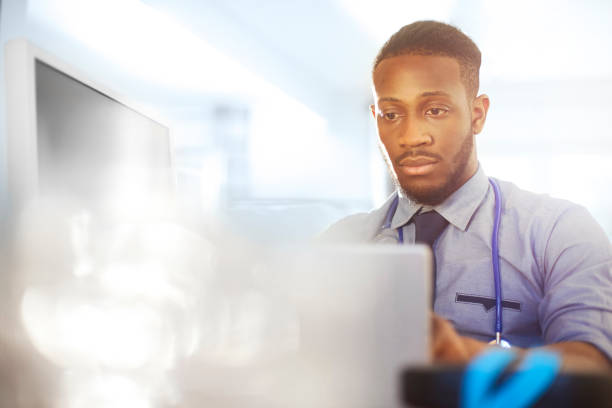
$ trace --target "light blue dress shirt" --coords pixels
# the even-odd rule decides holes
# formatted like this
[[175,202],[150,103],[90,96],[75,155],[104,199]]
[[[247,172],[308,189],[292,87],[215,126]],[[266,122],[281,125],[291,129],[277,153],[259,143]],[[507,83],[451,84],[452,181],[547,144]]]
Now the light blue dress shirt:
[[[502,287],[504,337],[514,345],[526,347],[565,341],[583,341],[594,345],[612,359],[612,247],[606,234],[585,208],[570,202],[524,191],[509,182],[499,181],[502,194],[502,216],[499,237],[500,264]],[[494,337],[495,313],[494,301],[495,297],[491,255],[491,242],[495,202],[493,190],[480,166],[476,174],[441,204],[433,208],[450,223],[434,245],[437,267],[436,293],[434,311],[452,322],[459,333],[487,342]],[[339,221],[322,234],[322,241],[347,242],[380,242],[397,243],[397,228],[403,228],[405,244],[414,243],[415,231],[411,218],[422,206],[402,196],[389,229],[381,229],[393,196],[383,206],[368,213],[356,214]]]

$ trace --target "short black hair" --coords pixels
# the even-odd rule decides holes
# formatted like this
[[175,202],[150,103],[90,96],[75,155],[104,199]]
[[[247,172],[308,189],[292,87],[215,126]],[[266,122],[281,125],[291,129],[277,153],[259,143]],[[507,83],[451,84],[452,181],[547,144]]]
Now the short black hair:
[[403,27],[389,38],[377,55],[373,67],[373,72],[382,60],[401,55],[421,55],[444,56],[452,58],[458,61],[460,68],[460,75],[468,94],[475,98],[479,87],[479,71],[481,63],[481,53],[477,46],[470,38],[457,28],[448,24],[434,21],[418,21]]

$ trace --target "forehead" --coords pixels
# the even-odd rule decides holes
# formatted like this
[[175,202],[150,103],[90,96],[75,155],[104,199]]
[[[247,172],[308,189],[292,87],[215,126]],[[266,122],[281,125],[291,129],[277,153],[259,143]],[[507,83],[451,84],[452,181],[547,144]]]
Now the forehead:
[[461,80],[459,62],[453,58],[441,56],[402,55],[382,60],[374,71],[373,78],[374,92],[377,99],[384,97],[390,97],[398,99],[405,99],[426,92],[441,91],[458,98],[466,96],[465,88]]

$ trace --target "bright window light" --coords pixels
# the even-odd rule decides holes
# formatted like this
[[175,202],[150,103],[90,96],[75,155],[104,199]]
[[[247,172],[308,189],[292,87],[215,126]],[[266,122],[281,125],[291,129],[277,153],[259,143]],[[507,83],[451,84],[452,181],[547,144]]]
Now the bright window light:
[[481,20],[483,25],[483,34],[476,40],[483,53],[483,75],[499,78],[511,78],[515,80],[547,80],[590,77],[594,78],[609,77],[612,69],[612,54],[601,50],[610,49],[611,28],[609,23],[610,5],[605,2],[560,2],[552,0],[535,1],[517,0],[512,2],[483,1]]
[[[255,105],[252,114],[250,145],[250,175],[252,183],[256,188],[253,194],[268,197],[280,194],[291,197],[299,197],[316,195],[312,188],[325,189],[327,177],[331,172],[329,167],[333,162],[333,139],[327,129],[327,121],[294,99],[279,92],[270,95]],[[311,181],[319,180],[316,186]]]
[[168,16],[136,0],[30,0],[28,6],[28,15],[38,22],[51,26],[99,53],[112,63],[142,79],[176,90],[193,91],[221,92],[225,94],[237,92],[241,94],[252,92],[256,94],[269,86],[265,81],[246,70],[242,66],[218,51],[201,38],[195,35]]
[[427,19],[448,22],[456,0],[442,0],[434,2],[418,1],[392,0],[369,1],[363,0],[339,0],[344,9],[373,36],[376,40],[382,44],[386,40],[401,27],[414,21]]

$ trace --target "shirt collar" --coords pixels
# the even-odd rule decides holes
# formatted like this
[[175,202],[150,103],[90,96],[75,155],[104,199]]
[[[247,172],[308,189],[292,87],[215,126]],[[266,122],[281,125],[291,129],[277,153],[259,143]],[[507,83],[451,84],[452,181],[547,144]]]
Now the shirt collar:
[[[485,197],[489,187],[488,179],[480,165],[479,166],[476,173],[465,183],[442,203],[432,208],[443,216],[447,221],[463,231],[465,231],[473,215]],[[391,228],[395,229],[409,222],[412,218],[423,206],[400,194],[398,206],[391,223]]]

